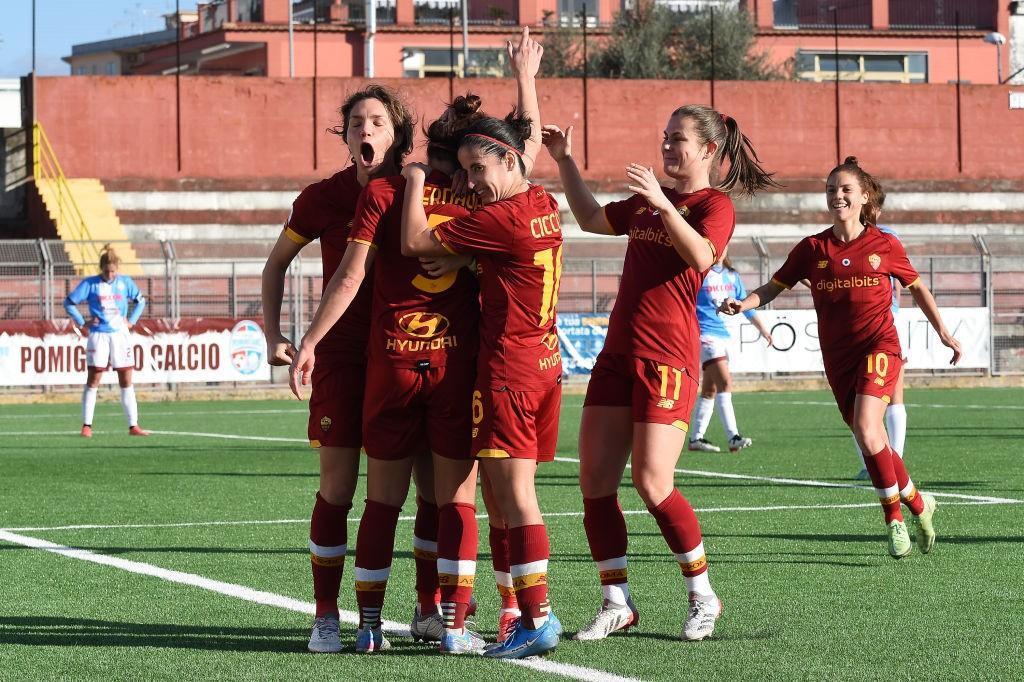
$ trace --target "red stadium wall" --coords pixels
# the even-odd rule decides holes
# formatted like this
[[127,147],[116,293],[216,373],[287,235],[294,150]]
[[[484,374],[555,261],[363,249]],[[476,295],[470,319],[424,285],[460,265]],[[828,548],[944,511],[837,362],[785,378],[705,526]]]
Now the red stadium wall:
[[[69,177],[170,179],[177,178],[304,178],[327,174],[347,163],[341,143],[324,129],[338,122],[337,109],[345,95],[365,83],[362,79],[323,78],[317,81],[317,169],[313,164],[313,124],[311,110],[311,80],[189,76],[181,78],[182,170],[177,169],[174,77],[52,77],[39,79],[37,112]],[[1009,151],[1024,148],[1024,110],[1008,110],[1009,86],[971,85],[962,87],[962,173],[958,172],[955,86],[852,84],[841,85],[841,155],[856,154],[866,168],[886,179],[1022,178],[1024,169]],[[797,82],[719,82],[716,87],[716,107],[737,119],[767,166],[783,178],[818,178],[835,163],[834,85]],[[589,178],[619,180],[628,161],[659,164],[658,145],[667,115],[680,103],[709,103],[711,93],[707,82],[591,80],[590,91]],[[574,153],[582,162],[582,88],[579,80],[543,80],[539,86],[544,121],[562,125],[575,124]],[[427,121],[438,114],[449,94],[445,80],[394,79],[386,82],[402,89],[417,114]],[[474,91],[483,96],[487,111],[503,115],[516,99],[513,80],[457,80],[456,92]],[[555,166],[543,153],[534,175],[555,177]]]

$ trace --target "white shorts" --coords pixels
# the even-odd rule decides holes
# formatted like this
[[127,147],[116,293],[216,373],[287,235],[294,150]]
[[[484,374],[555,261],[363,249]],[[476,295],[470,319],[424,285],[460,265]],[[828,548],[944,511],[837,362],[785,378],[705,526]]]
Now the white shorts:
[[87,342],[87,366],[99,369],[118,369],[134,367],[134,355],[129,333],[127,328],[116,332],[106,332],[90,331]]
[[728,360],[727,339],[723,337],[711,336],[700,336],[700,360],[702,369],[712,362],[722,359]]

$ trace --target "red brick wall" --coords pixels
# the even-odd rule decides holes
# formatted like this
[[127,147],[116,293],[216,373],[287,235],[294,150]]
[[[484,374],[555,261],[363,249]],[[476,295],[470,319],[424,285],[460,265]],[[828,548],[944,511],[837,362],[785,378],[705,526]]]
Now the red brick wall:
[[[68,176],[111,178],[274,178],[325,175],[347,163],[342,144],[324,129],[338,122],[337,110],[346,94],[364,83],[359,79],[322,78],[318,81],[317,134],[319,168],[312,167],[311,80],[225,77],[181,77],[182,169],[179,174],[176,161],[174,77],[129,77],[52,77],[39,79],[38,113]],[[886,179],[1022,178],[1024,168],[1010,150],[1024,149],[1024,110],[1008,110],[1008,86],[962,86],[963,173],[958,175],[955,94],[954,85],[884,85],[844,84],[841,88],[841,155],[856,154],[866,168]],[[716,87],[716,107],[737,119],[768,167],[784,178],[822,177],[835,163],[834,85],[785,82],[719,82]],[[664,124],[672,110],[683,103],[709,103],[709,86],[706,82],[591,80],[590,89],[589,178],[620,179],[628,161],[659,164],[658,146]],[[573,148],[582,166],[583,138],[582,86],[579,80],[545,80],[539,86],[544,122],[576,125]],[[389,80],[403,91],[420,118],[429,122],[449,97],[446,80]],[[489,112],[503,116],[516,98],[513,80],[456,80],[455,93],[471,90],[481,95]],[[546,178],[557,174],[549,158],[542,153],[535,175]]]

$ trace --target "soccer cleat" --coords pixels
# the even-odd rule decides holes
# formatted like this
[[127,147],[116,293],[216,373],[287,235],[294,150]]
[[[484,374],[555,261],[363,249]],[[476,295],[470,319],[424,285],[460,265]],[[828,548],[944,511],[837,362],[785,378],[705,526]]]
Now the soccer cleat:
[[720,448],[704,438],[700,438],[698,439],[691,439],[688,443],[688,449],[692,451],[717,452],[720,452]]
[[128,433],[132,436],[149,436],[150,432],[144,430],[137,425],[130,427]]
[[743,437],[739,434],[737,434],[731,438],[730,438],[728,443],[730,452],[736,452],[751,446],[752,444],[752,439]]
[[694,593],[690,593],[689,610],[680,637],[686,641],[699,641],[711,636],[714,631],[716,622],[723,610],[722,602],[717,596],[713,595],[709,598],[701,598]]
[[631,599],[627,598],[627,603],[623,605],[613,604],[605,599],[592,622],[574,635],[573,639],[579,641],[588,641],[604,639],[614,632],[621,630],[627,630],[639,623],[639,614]]
[[338,616],[331,614],[315,618],[308,646],[308,651],[316,653],[336,653],[342,650],[339,634],[339,621]]
[[934,514],[938,504],[932,495],[921,493],[924,509],[920,515],[915,517],[916,532],[918,547],[922,553],[927,554],[931,552],[934,547],[936,539],[936,534],[932,523]]
[[413,619],[409,626],[410,634],[416,642],[422,641],[427,642],[436,642],[441,641],[445,631],[445,627],[444,622],[440,614],[436,612],[425,616],[421,616],[418,604],[414,609]]
[[519,613],[516,612],[502,611],[499,616],[497,635],[496,642],[502,642],[512,633],[520,617]]
[[517,659],[546,654],[557,647],[559,639],[550,617],[540,628],[530,630],[525,627],[521,618],[516,621],[515,627],[508,637],[498,643],[487,646],[482,653],[486,658]]
[[910,554],[912,547],[910,538],[905,522],[895,519],[887,525],[888,535],[888,549],[891,556],[895,559],[900,559]]
[[379,626],[374,628],[366,627],[361,627],[357,630],[356,645],[356,651],[360,653],[373,653],[387,650],[391,648],[391,644],[384,636],[381,627]]
[[548,621],[557,636],[560,638],[563,632],[563,627],[559,619],[555,615],[553,611],[549,611],[548,617]]
[[85,438],[92,438],[92,430],[90,425],[83,425],[81,430],[80,435]]
[[866,481],[870,480],[870,474],[866,468],[862,468],[854,477],[854,480],[862,481]]
[[467,628],[463,628],[463,633],[457,633],[450,630],[445,630],[440,640],[439,649],[441,653],[455,654],[478,653],[482,653],[485,646],[485,641],[480,635],[472,631]]

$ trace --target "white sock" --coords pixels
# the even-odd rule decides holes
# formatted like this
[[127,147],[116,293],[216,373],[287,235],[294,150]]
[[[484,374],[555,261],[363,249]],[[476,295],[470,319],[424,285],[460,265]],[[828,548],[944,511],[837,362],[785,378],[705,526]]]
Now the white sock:
[[695,441],[704,438],[707,429],[713,413],[715,403],[714,399],[705,398],[702,396],[698,398],[697,405],[692,421],[692,425],[690,439]]
[[128,422],[129,428],[137,426],[138,422],[138,410],[134,387],[121,388],[121,402],[125,416]]
[[719,413],[719,417],[728,438],[731,439],[739,435],[731,397],[731,392],[719,392],[716,396],[715,400]]
[[82,421],[83,425],[92,425],[97,398],[98,389],[86,386],[83,391],[82,398]]
[[892,404],[887,409],[885,415],[885,421],[891,447],[901,459],[903,458],[906,435],[906,428],[907,416],[905,404]]
[[710,584],[709,575],[709,571],[706,571],[694,577],[685,577],[686,588],[689,593],[694,593],[700,596],[705,597],[713,596],[715,594]]
[[630,592],[628,583],[620,583],[622,584],[602,585],[603,598],[612,604],[619,606],[625,606],[630,596]]

